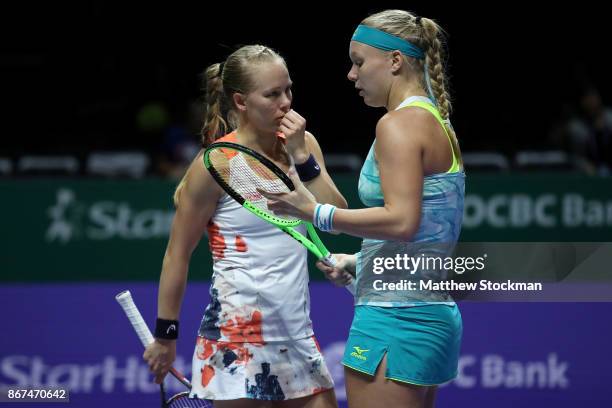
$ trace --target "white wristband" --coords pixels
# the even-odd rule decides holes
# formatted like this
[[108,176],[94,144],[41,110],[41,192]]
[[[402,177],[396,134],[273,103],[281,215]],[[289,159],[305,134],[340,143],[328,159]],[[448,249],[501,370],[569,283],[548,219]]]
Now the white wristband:
[[317,204],[314,211],[313,220],[313,225],[321,231],[328,232],[333,230],[333,216],[336,209],[336,206],[329,204]]

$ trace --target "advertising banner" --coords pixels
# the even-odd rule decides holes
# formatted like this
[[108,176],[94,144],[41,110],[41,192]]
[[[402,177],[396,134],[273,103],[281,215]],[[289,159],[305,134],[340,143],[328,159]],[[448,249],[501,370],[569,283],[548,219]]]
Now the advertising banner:
[[[119,292],[129,288],[146,322],[151,326],[156,314],[157,283],[122,282],[118,283],[21,285],[13,284],[0,287],[0,305],[5,312],[0,338],[0,387],[25,388],[58,387],[68,389],[71,407],[150,407],[159,404],[159,388],[154,384],[142,357],[142,346],[114,297]],[[612,303],[497,303],[460,301],[464,330],[458,378],[440,388],[437,407],[532,407],[553,406],[558,408],[580,406],[607,407],[612,405],[612,396],[609,392],[612,374],[608,367],[612,359],[610,316],[612,312]],[[348,292],[323,282],[312,282],[312,318],[316,335],[336,383],[336,394],[342,406],[346,406],[341,360],[353,312],[352,298]],[[181,314],[181,330],[175,367],[189,376],[197,329],[209,299],[207,283],[194,282],[188,286]],[[183,390],[178,383],[168,382],[171,392]],[[43,403],[30,406],[47,406]]]

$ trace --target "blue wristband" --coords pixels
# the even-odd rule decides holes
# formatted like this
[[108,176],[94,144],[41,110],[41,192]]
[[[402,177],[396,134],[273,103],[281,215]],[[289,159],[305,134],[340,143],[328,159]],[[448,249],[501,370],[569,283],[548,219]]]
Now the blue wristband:
[[313,219],[313,225],[317,228],[322,231],[328,232],[333,230],[333,218],[336,207],[330,204],[317,204],[315,208]]

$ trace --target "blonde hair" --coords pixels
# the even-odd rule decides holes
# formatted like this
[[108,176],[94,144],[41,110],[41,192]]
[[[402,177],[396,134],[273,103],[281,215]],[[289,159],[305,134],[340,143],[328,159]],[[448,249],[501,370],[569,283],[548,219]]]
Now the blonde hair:
[[[419,18],[409,12],[402,10],[386,10],[370,16],[363,20],[361,24],[375,28],[406,40],[422,49],[425,53],[433,95],[437,102],[439,112],[444,119],[448,120],[452,107],[450,95],[447,89],[447,79],[445,73],[445,46],[444,31],[435,21],[427,18]],[[425,65],[423,60],[414,60],[420,71],[424,71]],[[423,74],[421,81],[423,88],[427,90]]]
[[[260,64],[277,60],[286,65],[284,59],[276,52],[270,48],[262,45],[246,45],[231,53],[223,63],[215,63],[206,68],[203,74],[203,84],[205,112],[201,135],[202,145],[206,147],[222,136],[232,131],[238,127],[238,118],[233,105],[232,96],[236,93],[248,94],[254,88],[253,69]],[[178,207],[181,192],[184,188],[188,178],[186,173],[175,190],[173,199],[175,207]]]

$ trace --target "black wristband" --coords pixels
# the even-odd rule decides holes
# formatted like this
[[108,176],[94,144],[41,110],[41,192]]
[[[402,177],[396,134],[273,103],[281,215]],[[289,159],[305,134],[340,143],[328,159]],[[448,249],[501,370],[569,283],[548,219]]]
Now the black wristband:
[[179,322],[176,320],[168,320],[157,318],[154,337],[158,338],[163,339],[173,340],[178,338],[178,332]]
[[301,181],[306,182],[311,180],[315,178],[320,175],[321,170],[313,155],[311,153],[308,158],[304,163],[300,164],[295,164],[296,170]]

